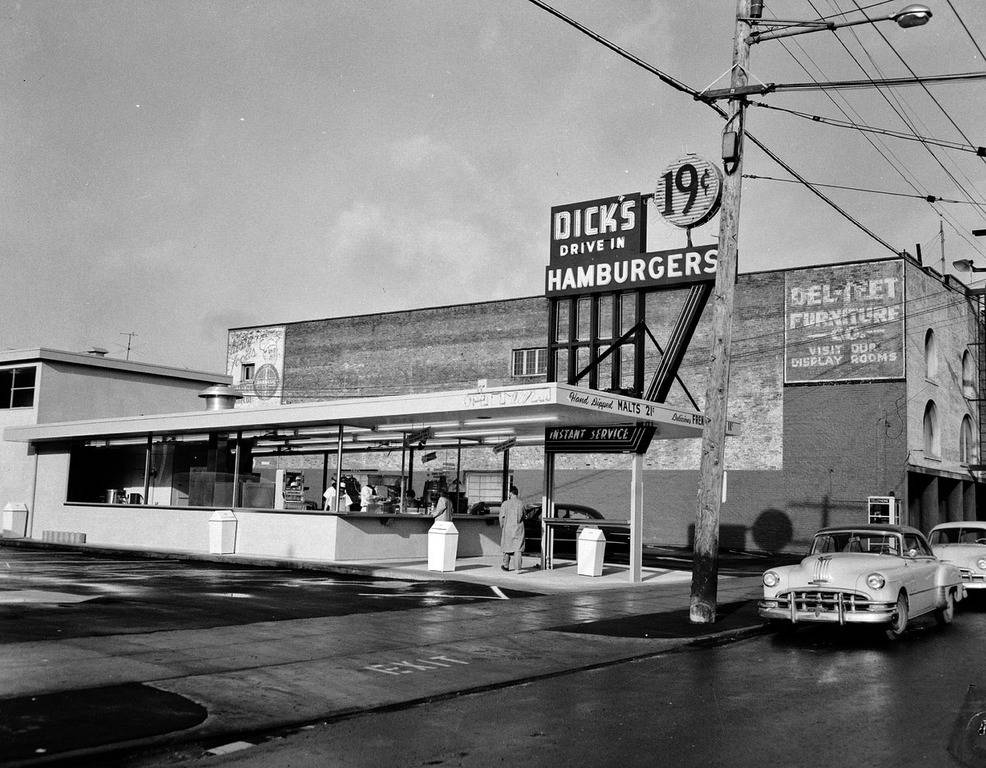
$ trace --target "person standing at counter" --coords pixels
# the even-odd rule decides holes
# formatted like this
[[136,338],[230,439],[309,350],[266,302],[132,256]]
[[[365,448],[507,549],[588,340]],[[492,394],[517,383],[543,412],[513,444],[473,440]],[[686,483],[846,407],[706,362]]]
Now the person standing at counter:
[[336,483],[334,479],[325,491],[323,495],[324,501],[324,510],[333,512],[337,511],[337,506],[336,501],[338,496],[336,488]]
[[452,522],[452,506],[448,497],[448,491],[442,488],[439,492],[439,496],[435,506],[435,513],[432,515],[436,522]]
[[368,483],[365,483],[360,492],[361,509],[365,513],[371,510],[371,508],[376,500],[374,488]]
[[501,548],[503,556],[502,570],[506,571],[510,570],[510,561],[512,556],[516,555],[516,571],[521,571],[524,540],[523,505],[519,498],[519,492],[515,485],[509,488],[509,497],[500,505],[499,520],[501,528]]

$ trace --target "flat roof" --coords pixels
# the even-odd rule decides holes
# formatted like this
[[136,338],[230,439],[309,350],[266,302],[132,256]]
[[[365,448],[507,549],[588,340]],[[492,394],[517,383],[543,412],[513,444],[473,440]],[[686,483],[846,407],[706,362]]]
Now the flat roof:
[[[39,443],[74,439],[131,438],[153,434],[188,434],[216,432],[257,432],[254,436],[293,441],[295,447],[336,439],[341,426],[353,442],[383,445],[404,439],[402,433],[432,428],[429,446],[440,440],[469,440],[481,445],[493,445],[513,437],[528,444],[543,443],[545,427],[609,426],[630,424],[656,427],[655,439],[700,438],[705,420],[701,412],[560,383],[541,383],[524,385],[349,399],[259,408],[249,407],[158,415],[148,415],[7,427],[2,434],[7,441]],[[739,434],[739,425],[729,421],[727,434]]]
[[227,384],[231,383],[231,377],[223,374],[121,359],[86,353],[74,352],[39,347],[11,350],[0,350],[0,365],[14,365],[22,363],[49,362],[58,362],[90,367],[118,370],[148,375],[216,383]]

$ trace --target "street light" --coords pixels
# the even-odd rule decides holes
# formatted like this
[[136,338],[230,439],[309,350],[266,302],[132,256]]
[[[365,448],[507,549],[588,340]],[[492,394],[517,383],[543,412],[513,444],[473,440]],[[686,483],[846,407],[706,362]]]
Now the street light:
[[[726,121],[722,135],[724,177],[723,181],[716,280],[712,301],[713,321],[709,376],[705,402],[705,411],[695,529],[689,617],[692,623],[714,623],[716,619],[720,509],[722,495],[734,290],[736,280],[745,114],[750,49],[752,44],[763,40],[835,29],[852,25],[890,20],[905,28],[925,24],[933,15],[926,6],[914,4],[887,16],[842,22],[762,20],[763,0],[736,0],[736,20],[730,88],[702,94],[706,100],[727,99]],[[755,26],[772,28],[762,32],[752,31]]]
[[801,21],[776,19],[764,20],[760,18],[750,18],[744,19],[752,25],[770,27],[768,31],[751,33],[749,39],[751,44],[766,40],[811,33],[820,31],[833,30],[845,27],[891,20],[903,28],[907,28],[924,25],[930,20],[933,14],[927,6],[919,4],[911,4],[896,12],[880,16],[844,21],[813,20]]
[[960,259],[952,262],[953,267],[960,273],[982,273],[986,272],[986,267],[976,267],[971,259]]

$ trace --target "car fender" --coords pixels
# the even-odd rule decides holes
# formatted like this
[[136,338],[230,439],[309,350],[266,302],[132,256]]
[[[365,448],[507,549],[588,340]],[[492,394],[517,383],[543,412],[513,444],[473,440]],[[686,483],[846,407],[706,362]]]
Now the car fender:
[[936,578],[935,583],[938,588],[939,596],[939,603],[944,604],[945,596],[949,589],[955,589],[955,596],[957,601],[963,599],[965,595],[965,590],[963,585],[959,568],[951,563],[945,562],[941,562],[936,572]]

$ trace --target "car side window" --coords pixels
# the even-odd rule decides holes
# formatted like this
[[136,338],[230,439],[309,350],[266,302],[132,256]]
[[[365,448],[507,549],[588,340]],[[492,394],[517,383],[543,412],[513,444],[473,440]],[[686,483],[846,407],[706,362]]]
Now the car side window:
[[904,539],[905,550],[910,554],[913,550],[917,556],[930,556],[930,552],[924,542],[918,537],[912,534],[905,534]]

